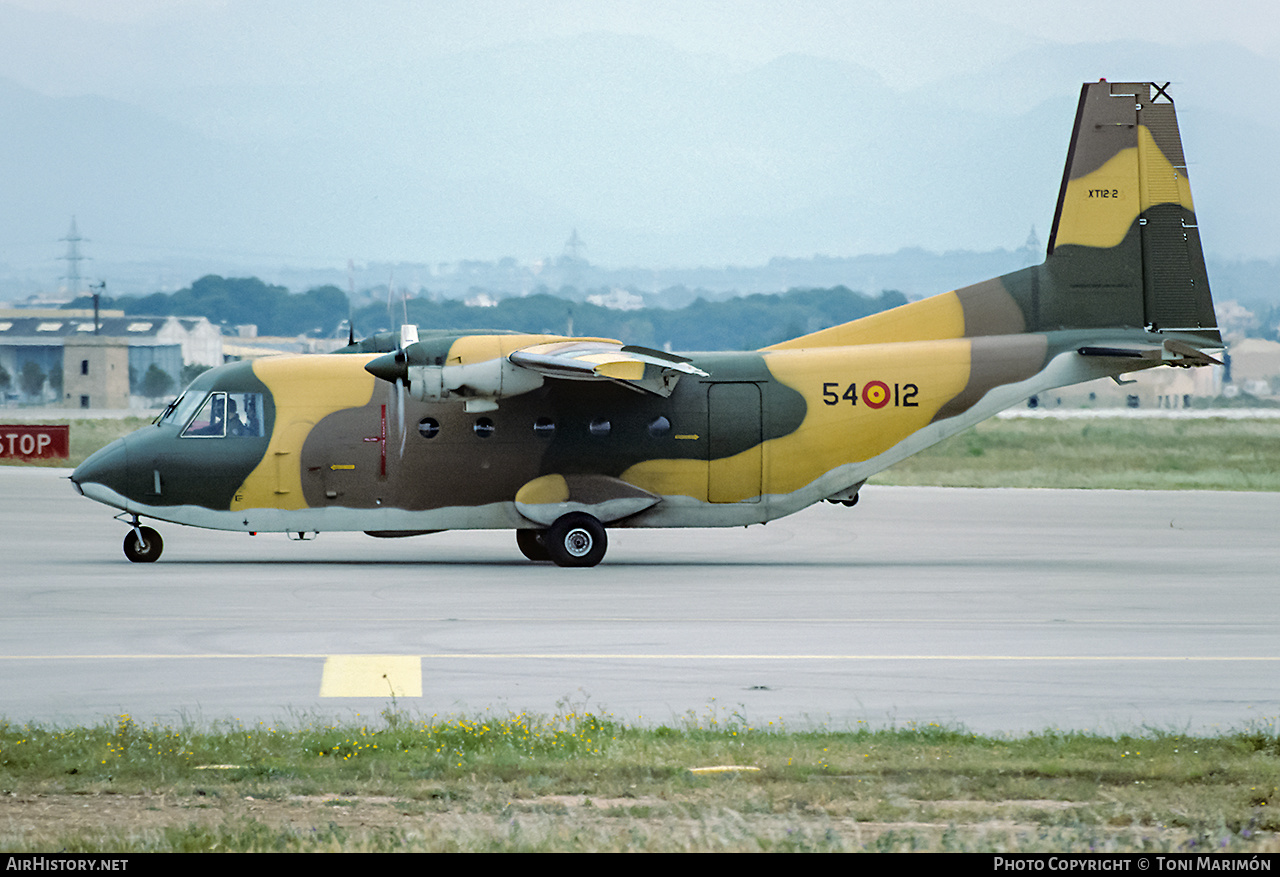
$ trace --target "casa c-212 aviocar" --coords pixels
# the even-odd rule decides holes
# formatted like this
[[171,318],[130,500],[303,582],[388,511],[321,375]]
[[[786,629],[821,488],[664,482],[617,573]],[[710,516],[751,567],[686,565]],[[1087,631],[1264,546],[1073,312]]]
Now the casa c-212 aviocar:
[[198,377],[156,422],[92,454],[70,477],[83,495],[122,510],[129,560],[155,561],[163,540],[143,519],[248,533],[358,531],[388,538],[457,529],[510,529],[525,556],[566,566],[594,566],[606,554],[606,528],[725,527],[767,522],[824,500],[853,504],[867,478],[909,456],[1044,390],[1162,365],[1193,367],[1217,362],[1205,351],[1221,348],[1174,109],[1163,86],[1100,81],[1083,86],[1044,263],[751,352],[718,352],[680,356],[603,339],[539,335],[418,333],[409,326],[385,343],[364,341],[336,354],[274,357],[220,366]]

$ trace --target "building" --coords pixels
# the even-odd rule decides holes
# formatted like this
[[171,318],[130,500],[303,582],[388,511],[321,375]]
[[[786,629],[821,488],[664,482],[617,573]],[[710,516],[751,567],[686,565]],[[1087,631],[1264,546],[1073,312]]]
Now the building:
[[1231,383],[1241,391],[1262,399],[1280,394],[1280,343],[1256,338],[1244,338],[1231,343],[1229,349]]
[[[101,312],[96,323],[92,311],[53,310],[45,311],[12,310],[0,312],[0,366],[10,375],[9,400],[50,401],[69,408],[110,408],[144,407],[149,403],[141,394],[142,381],[153,366],[171,378],[174,391],[181,387],[184,366],[219,366],[223,361],[221,330],[206,318],[124,316],[120,311]],[[22,385],[24,372],[44,378],[38,393],[27,393]]]
[[95,408],[118,409],[130,407],[130,349],[126,340],[112,337],[90,335],[68,338],[63,347],[63,407],[84,409]]

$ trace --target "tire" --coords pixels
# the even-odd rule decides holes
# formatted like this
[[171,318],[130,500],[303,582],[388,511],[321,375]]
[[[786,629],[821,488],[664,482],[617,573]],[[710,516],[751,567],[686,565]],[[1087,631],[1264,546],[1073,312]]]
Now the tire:
[[[125,538],[123,548],[125,555],[132,563],[147,563],[156,561],[161,555],[163,548],[163,541],[158,532],[152,528],[143,526],[136,530],[130,529]],[[140,531],[143,540],[141,542],[138,537]]]
[[593,516],[583,513],[573,513],[562,516],[554,522],[543,537],[543,544],[552,561],[562,567],[593,567],[603,559],[607,549],[607,536],[603,524]]
[[517,529],[516,534],[516,542],[522,554],[529,560],[535,562],[551,561],[551,557],[543,541],[544,536],[546,531],[529,529]]

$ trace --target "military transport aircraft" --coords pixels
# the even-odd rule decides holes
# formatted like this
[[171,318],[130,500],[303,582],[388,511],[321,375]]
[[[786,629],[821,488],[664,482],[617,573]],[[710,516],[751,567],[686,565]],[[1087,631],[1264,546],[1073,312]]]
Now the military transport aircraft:
[[1205,350],[1221,348],[1175,115],[1165,85],[1099,82],[1083,86],[1045,260],[1042,264],[752,352],[674,355],[605,339],[509,334],[419,336],[411,325],[395,336],[353,344],[345,355],[284,356],[225,365],[200,375],[155,423],[92,454],[70,477],[81,494],[117,508],[130,527],[123,549],[132,562],[155,561],[162,551],[162,538],[142,518],[224,530],[285,532],[300,537],[331,529],[388,537],[461,529],[513,529],[524,556],[565,566],[594,566],[606,553],[606,527],[731,527],[766,522],[824,500],[853,505],[865,480],[891,465],[1038,392],[1161,365],[1192,367],[1217,362]]

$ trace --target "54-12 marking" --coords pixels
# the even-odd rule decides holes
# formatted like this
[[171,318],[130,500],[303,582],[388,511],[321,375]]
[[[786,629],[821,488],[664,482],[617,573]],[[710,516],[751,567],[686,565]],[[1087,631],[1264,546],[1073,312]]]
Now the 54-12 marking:
[[920,390],[915,383],[895,384],[890,385],[878,379],[863,383],[860,392],[857,382],[849,383],[841,393],[841,382],[823,382],[822,393],[824,403],[829,406],[835,406],[843,401],[853,406],[857,406],[860,400],[866,406],[877,410],[887,406],[898,407],[919,407],[916,398]]

